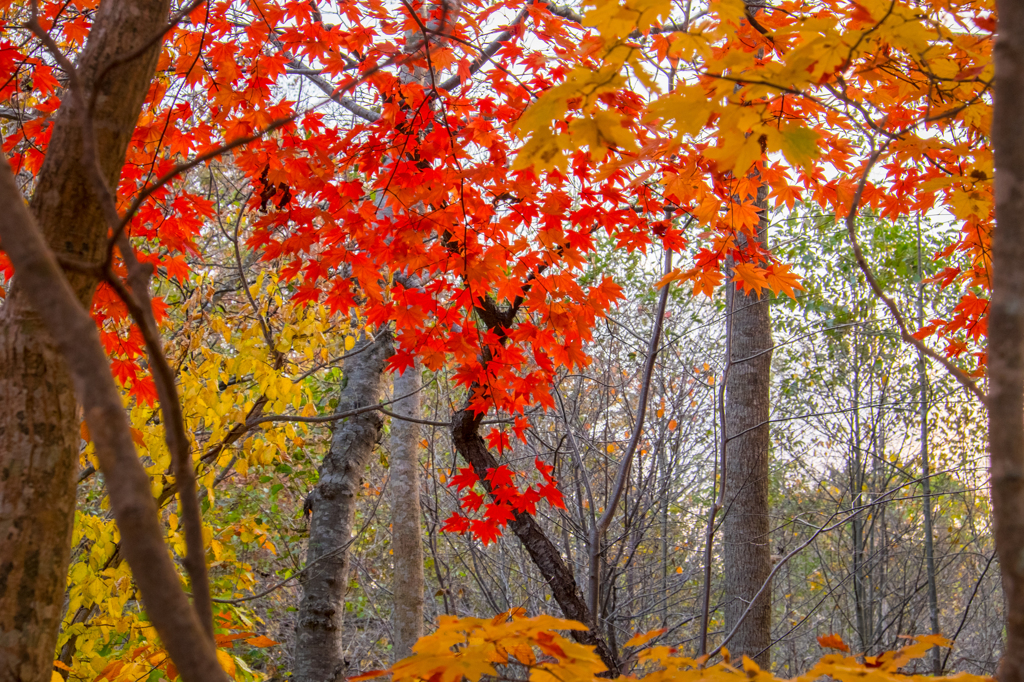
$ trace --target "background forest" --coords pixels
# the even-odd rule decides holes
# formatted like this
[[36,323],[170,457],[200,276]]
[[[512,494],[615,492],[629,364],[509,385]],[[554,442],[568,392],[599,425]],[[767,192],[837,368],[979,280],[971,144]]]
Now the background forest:
[[[508,1],[126,0],[0,0],[0,207],[0,682],[256,679],[330,682],[391,666],[448,616],[556,615],[588,626],[571,634],[613,675],[649,671],[662,646],[717,664],[730,650],[785,678],[807,673],[829,648],[855,654],[864,670],[1024,677],[1024,494],[1015,487],[1024,477],[1024,311],[1018,190],[992,194],[999,177],[1024,178],[1024,151],[1013,99],[1024,90],[1024,10],[981,0],[596,1],[576,6]],[[533,674],[560,652],[533,634],[510,653]],[[950,640],[914,663],[874,658],[930,633]],[[495,670],[435,663],[414,675],[449,682]],[[523,679],[512,663],[497,679]]]

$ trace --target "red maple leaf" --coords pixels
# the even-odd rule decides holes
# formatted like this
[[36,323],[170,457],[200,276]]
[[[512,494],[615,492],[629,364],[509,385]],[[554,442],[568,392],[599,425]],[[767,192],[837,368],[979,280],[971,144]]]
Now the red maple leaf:
[[490,431],[486,437],[489,448],[497,449],[499,453],[503,453],[507,449],[511,449],[511,442],[508,434],[496,428]]
[[535,458],[535,466],[549,484],[555,482],[551,474],[554,472],[554,467],[545,463],[540,458]]
[[513,486],[503,486],[492,489],[492,496],[496,502],[510,504],[514,506],[517,502],[520,496],[519,491]]
[[463,534],[470,530],[471,523],[470,519],[457,513],[454,513],[446,519],[441,529],[446,532],[455,532],[461,534]]
[[471,490],[463,495],[461,502],[462,507],[474,512],[478,511],[484,502],[483,496]]
[[497,525],[487,520],[480,520],[478,519],[471,522],[471,533],[486,546],[495,541],[501,534],[500,530]]
[[517,496],[512,502],[513,507],[521,513],[536,514],[536,510],[537,504],[542,498],[541,494],[533,487],[528,487],[522,494]]
[[488,469],[485,479],[491,483],[492,489],[496,489],[509,486],[513,486],[513,474],[507,465],[500,465],[499,467]]
[[514,520],[515,516],[512,507],[507,504],[498,503],[488,505],[485,511],[485,517],[499,528],[503,528],[510,521]]
[[546,484],[539,486],[537,490],[540,496],[547,500],[552,507],[561,509],[565,509],[564,499],[562,494],[558,488],[556,483],[553,481]]
[[458,474],[452,476],[448,484],[450,486],[456,486],[459,492],[466,488],[472,488],[479,480],[473,469],[470,467],[459,468]]

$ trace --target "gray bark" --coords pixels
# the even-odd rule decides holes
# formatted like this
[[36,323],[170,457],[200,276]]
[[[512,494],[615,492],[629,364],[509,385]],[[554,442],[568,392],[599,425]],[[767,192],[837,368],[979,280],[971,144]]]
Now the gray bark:
[[[64,593],[74,511],[80,416],[65,363],[16,278],[0,315],[0,662],[0,681],[49,681]],[[108,184],[116,188],[127,147],[154,72],[161,42],[157,40],[142,56],[110,70],[99,84],[96,78],[114,58],[144,45],[162,29],[168,19],[169,3],[165,0],[141,1],[102,2],[79,65],[79,77],[88,92],[96,91],[93,117],[99,165]],[[76,111],[67,96],[55,120],[54,130],[31,203],[31,211],[50,248],[60,255],[95,263],[105,251],[107,226],[82,164],[82,136]],[[91,300],[96,280],[82,273],[66,273],[75,295],[86,307]]]
[[[320,467],[319,482],[310,497],[312,514],[306,566],[316,563],[304,575],[302,581],[303,595],[301,601],[295,641],[293,679],[297,682],[331,682],[344,676],[346,669],[342,641],[343,608],[349,573],[349,546],[352,542],[357,498],[362,478],[380,434],[384,419],[378,411],[370,411],[344,420],[335,426],[330,448]],[[382,330],[368,349],[347,360],[344,367],[346,382],[337,410],[344,411],[379,403],[383,394],[386,362],[393,352],[393,342],[389,331]]]
[[[768,503],[769,481],[769,453],[770,373],[772,341],[768,293],[760,297],[730,288],[731,332],[731,362],[726,384],[726,448],[724,485],[722,551],[725,577],[725,631],[732,631],[754,597],[768,579],[772,567],[770,555]],[[764,592],[741,623],[728,647],[732,655],[750,655],[764,670],[770,665],[771,589]],[[766,204],[767,186],[761,186],[758,192],[757,203],[762,209],[758,240],[766,246],[768,228]]]
[[[412,647],[423,633],[424,583],[419,472],[422,432],[421,424],[393,418],[391,427],[390,470],[390,483],[392,499],[392,543],[394,572],[392,625],[394,634],[393,659],[398,660],[411,654]],[[414,394],[395,403],[393,411],[397,414],[414,418],[421,418],[421,399],[422,377],[418,363],[394,378],[394,396]]]

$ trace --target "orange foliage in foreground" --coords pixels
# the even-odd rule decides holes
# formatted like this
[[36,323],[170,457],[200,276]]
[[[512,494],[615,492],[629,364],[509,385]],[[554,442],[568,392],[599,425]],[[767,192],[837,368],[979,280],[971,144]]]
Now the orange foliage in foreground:
[[[436,632],[420,639],[411,656],[398,662],[389,670],[374,670],[347,679],[356,682],[391,675],[393,682],[460,682],[463,678],[476,682],[486,675],[502,680],[524,680],[522,668],[528,669],[530,682],[590,682],[607,669],[592,648],[568,639],[557,631],[587,630],[581,623],[545,615],[527,618],[521,608],[490,619],[442,616]],[[738,682],[745,679],[760,682],[812,682],[826,676],[840,682],[911,682],[924,681],[991,682],[993,678],[963,673],[941,677],[901,673],[903,668],[935,646],[949,647],[951,643],[943,637],[930,635],[916,636],[908,646],[876,656],[825,654],[808,672],[793,678],[781,678],[761,669],[748,656],[736,663],[723,648],[722,662],[707,666],[709,657],[692,658],[682,655],[675,647],[647,644],[658,639],[666,631],[655,630],[632,637],[625,645],[637,650],[634,674],[619,679],[642,679],[646,682]],[[849,647],[836,635],[825,635],[818,640],[824,647],[849,652]]]

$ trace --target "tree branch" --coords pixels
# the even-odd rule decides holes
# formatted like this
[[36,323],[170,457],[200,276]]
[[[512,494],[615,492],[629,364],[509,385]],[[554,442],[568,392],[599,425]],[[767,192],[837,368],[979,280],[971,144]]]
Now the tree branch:
[[142,595],[146,610],[185,681],[192,682],[227,679],[217,660],[214,648],[183,590],[163,538],[163,532],[150,491],[149,477],[135,453],[130,426],[94,321],[80,303],[45,242],[20,193],[7,160],[0,155],[0,200],[6,208],[0,214],[0,240],[22,283],[24,291],[66,361],[105,476],[111,507],[124,541],[122,546]]
[[982,389],[967,374],[948,359],[933,350],[911,334],[903,316],[897,305],[884,291],[871,270],[859,242],[856,226],[857,212],[870,171],[884,150],[883,145],[870,156],[862,174],[845,220],[849,238],[857,264],[873,292],[889,309],[899,330],[901,338],[923,354],[939,363],[966,389],[977,398],[982,405],[987,405],[987,397]]

